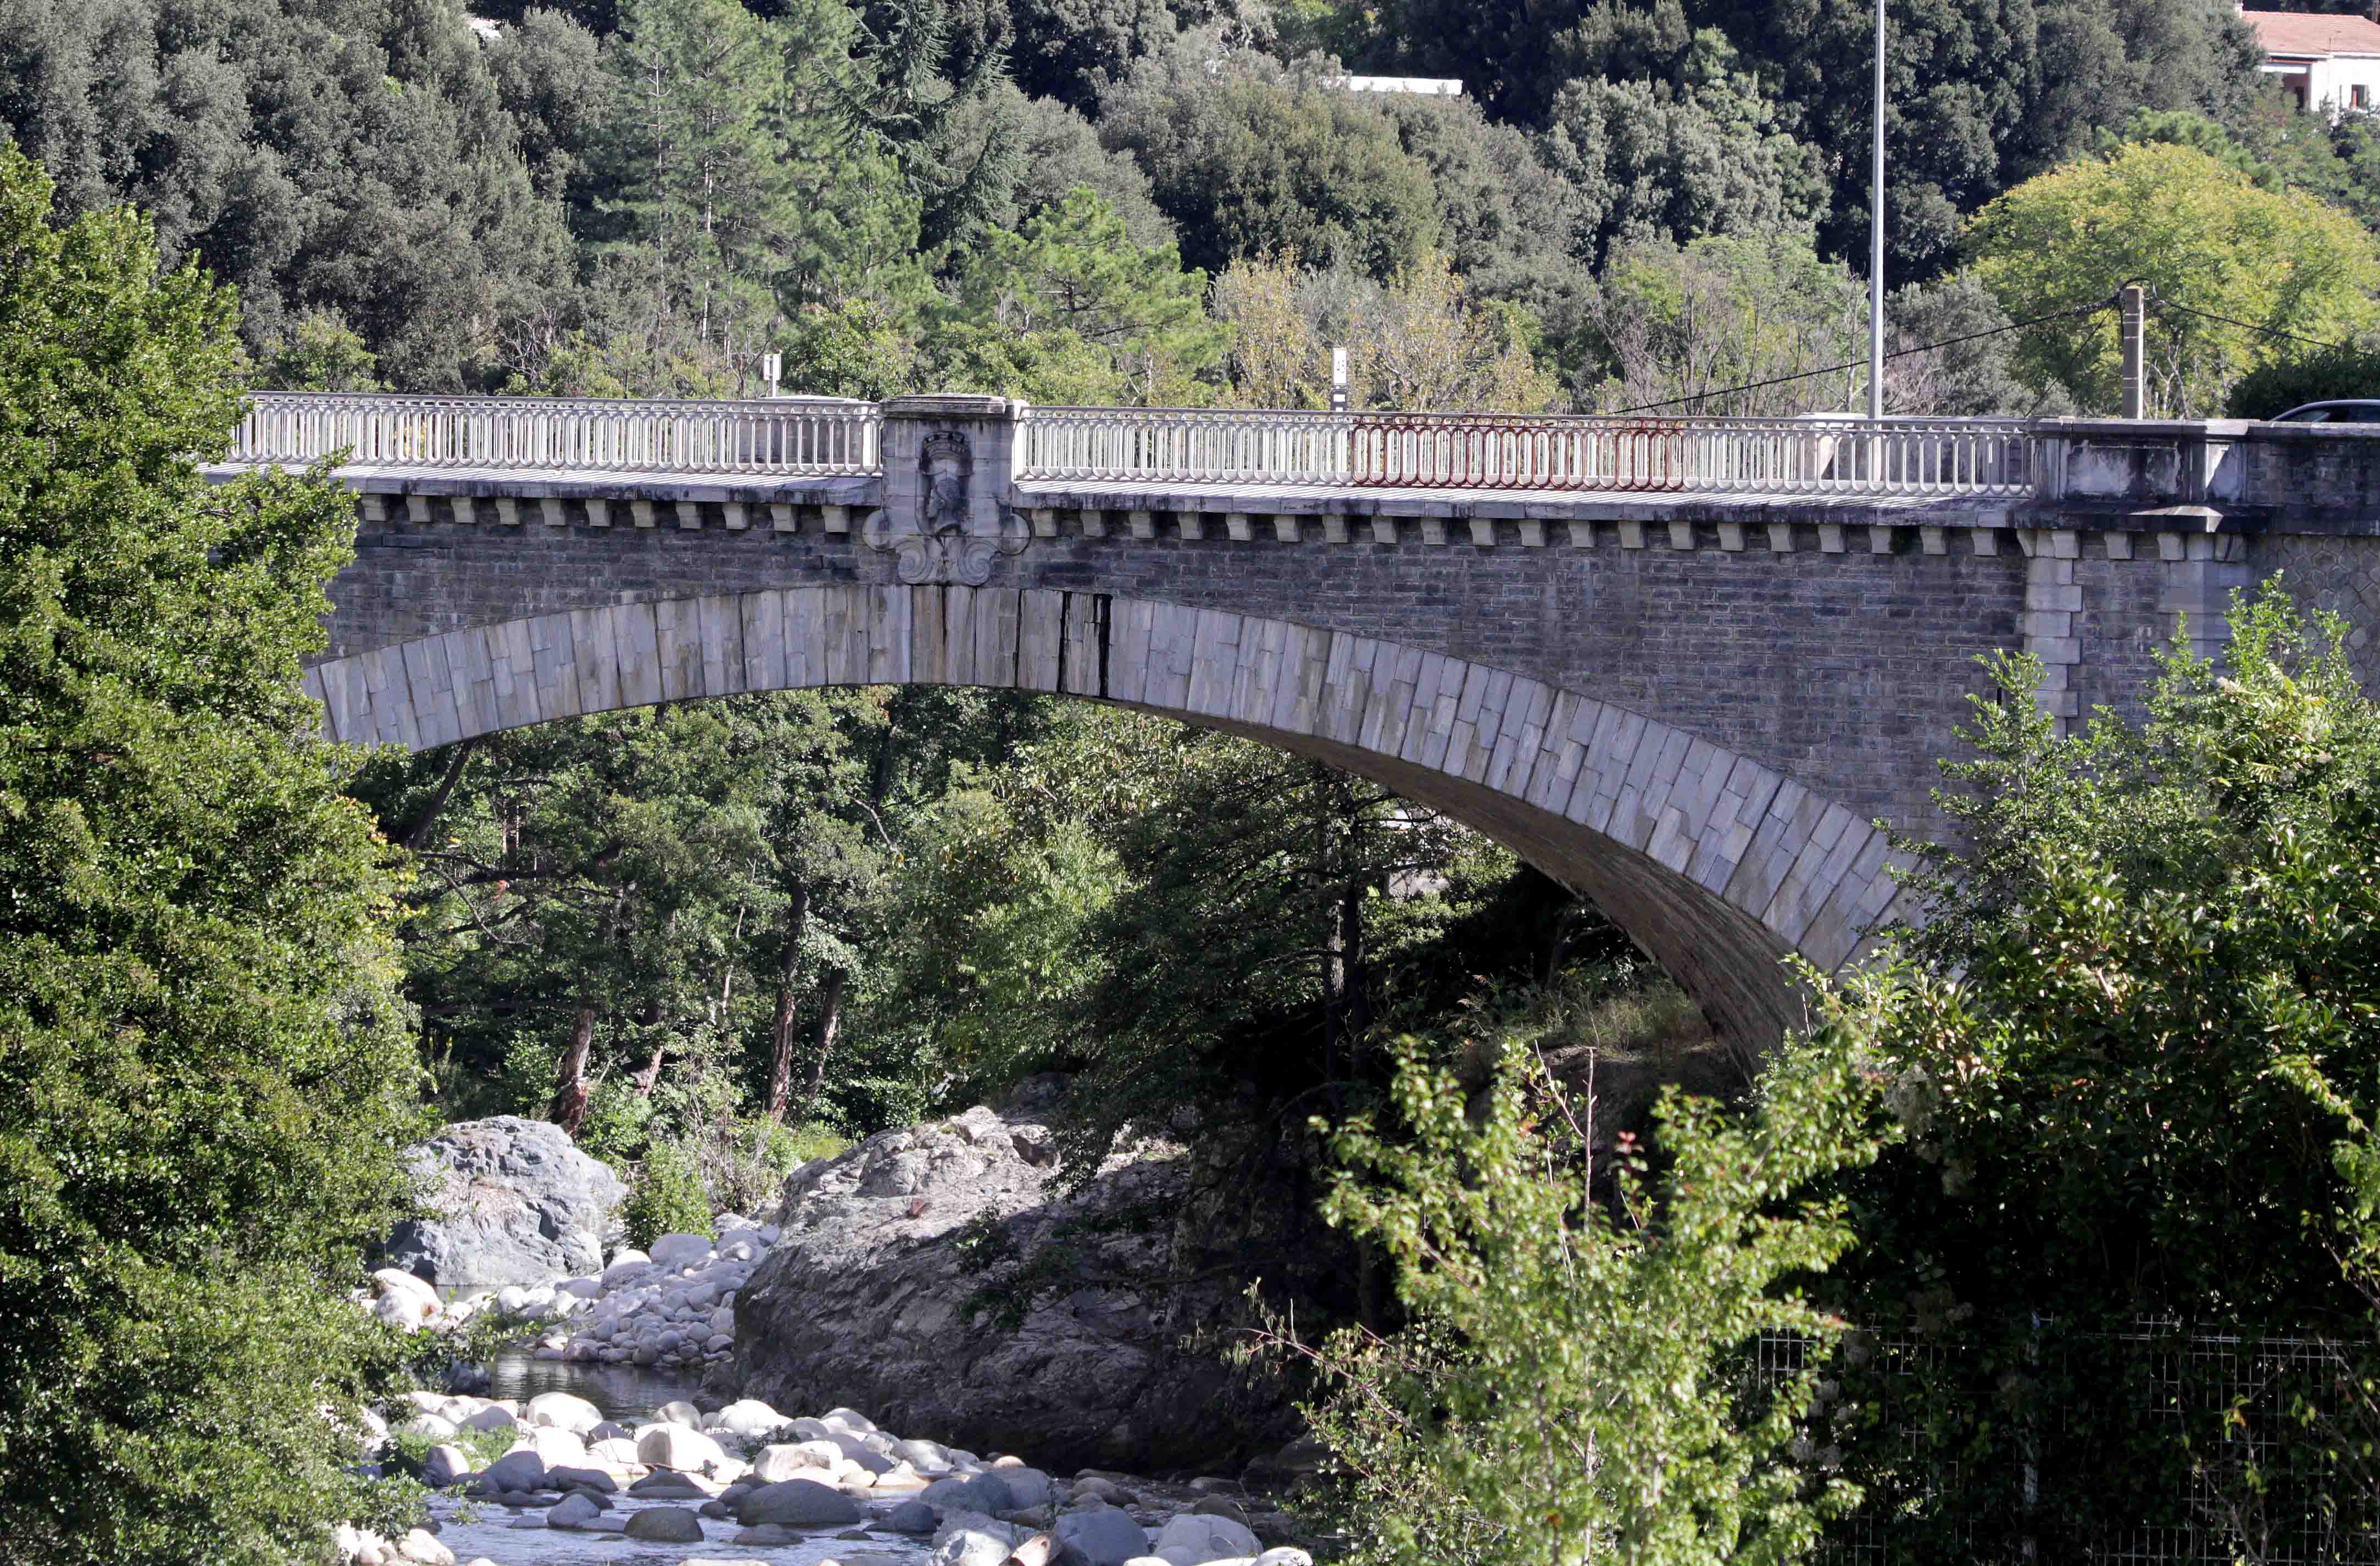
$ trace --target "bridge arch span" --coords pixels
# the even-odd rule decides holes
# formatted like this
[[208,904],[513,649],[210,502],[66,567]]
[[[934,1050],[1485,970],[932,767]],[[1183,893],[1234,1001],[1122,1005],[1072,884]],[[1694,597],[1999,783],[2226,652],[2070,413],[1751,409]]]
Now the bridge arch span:
[[426,636],[325,661],[306,676],[336,740],[421,749],[528,724],[662,702],[792,688],[918,684],[1014,688],[1105,701],[1245,736],[1354,771],[1475,827],[1597,903],[1737,1038],[1764,1044],[1801,1019],[1801,999],[1783,960],[1791,953],[1835,972],[1893,912],[1892,853],[1875,825],[1769,766],[1636,710],[1460,657],[1282,620],[1093,591],[892,584],[789,587],[569,610]]

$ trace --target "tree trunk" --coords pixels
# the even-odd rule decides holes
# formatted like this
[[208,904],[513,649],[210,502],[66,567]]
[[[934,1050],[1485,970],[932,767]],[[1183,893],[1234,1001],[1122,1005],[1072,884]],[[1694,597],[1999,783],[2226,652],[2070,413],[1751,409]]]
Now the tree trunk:
[[[589,1094],[587,1074],[596,1009],[592,1002],[582,1002],[575,1016],[571,1042],[559,1066],[555,1091],[547,1110],[547,1117],[575,1137],[587,1110]],[[617,936],[630,888],[625,885],[617,888],[601,928],[598,943],[607,945]]]
[[[1323,1079],[1335,1080],[1339,1044],[1343,1036],[1346,979],[1346,953],[1344,946],[1344,921],[1334,903],[1324,907],[1322,988]],[[1327,807],[1316,811],[1316,864],[1318,879],[1329,887],[1344,881],[1344,845],[1334,813]],[[1318,764],[1311,771],[1323,802],[1327,805],[1335,790]]]
[[1345,801],[1349,814],[1341,839],[1342,857],[1337,910],[1337,948],[1341,972],[1341,1019],[1347,1048],[1351,1075],[1360,1076],[1364,1067],[1365,1039],[1372,1021],[1364,920],[1366,880],[1363,870],[1365,821],[1359,806],[1350,798]]
[[586,1112],[589,1096],[586,1074],[596,1012],[594,1006],[582,1004],[576,1014],[571,1041],[558,1071],[556,1089],[546,1116],[575,1138]]
[[398,836],[399,843],[407,849],[420,849],[462,778],[473,755],[480,742],[474,738],[460,741],[454,747],[445,771],[431,797],[416,819]]
[[1341,1021],[1353,1074],[1360,1074],[1363,1065],[1364,1041],[1372,1019],[1364,938],[1364,898],[1366,888],[1360,876],[1351,870],[1342,886],[1337,907],[1337,960],[1341,968]]
[[810,891],[807,880],[794,881],[788,899],[777,989],[771,1025],[771,1061],[764,1111],[770,1119],[783,1123],[790,1099],[794,1051],[795,985],[810,901]]
[[667,1027],[669,1011],[662,1002],[654,1002],[647,1010],[647,1026],[655,1030],[656,1039],[647,1064],[633,1079],[638,1097],[650,1098],[662,1071],[670,1037]]
[[828,969],[820,990],[820,1012],[809,1079],[800,1105],[800,1117],[806,1119],[815,1107],[836,1040],[848,977],[845,970],[838,966]]

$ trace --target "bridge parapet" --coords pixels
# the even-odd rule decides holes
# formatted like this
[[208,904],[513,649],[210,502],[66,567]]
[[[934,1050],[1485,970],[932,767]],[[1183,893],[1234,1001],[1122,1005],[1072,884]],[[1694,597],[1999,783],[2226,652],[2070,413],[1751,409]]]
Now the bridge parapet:
[[781,530],[799,505],[817,507],[829,532],[880,508],[894,533],[921,527],[917,443],[930,428],[959,434],[969,450],[969,504],[1004,504],[1047,527],[1055,512],[1178,515],[1197,538],[1197,517],[1334,516],[1573,522],[1572,542],[1588,543],[1593,525],[1692,520],[2173,533],[2380,534],[2380,428],[2100,419],[1751,419],[1033,407],[997,398],[929,395],[876,405],[828,398],[693,402],[268,393],[257,395],[219,472],[346,456],[341,472],[361,495],[548,503],[545,520],[608,521],[589,501],[772,507]]
[[687,401],[391,395],[377,394],[263,393],[252,395],[228,459],[235,465],[307,464],[346,451],[350,466],[434,472],[617,472],[750,476],[872,475],[880,472],[880,412],[871,405],[828,398]]
[[1038,407],[1022,410],[1017,476],[1020,481],[1189,484],[1628,494],[1759,494],[1768,496],[1928,498],[2019,496],[2033,488],[2031,442],[2025,422],[2007,419],[1867,421],[1830,415],[1791,419],[1639,419],[1588,416]]

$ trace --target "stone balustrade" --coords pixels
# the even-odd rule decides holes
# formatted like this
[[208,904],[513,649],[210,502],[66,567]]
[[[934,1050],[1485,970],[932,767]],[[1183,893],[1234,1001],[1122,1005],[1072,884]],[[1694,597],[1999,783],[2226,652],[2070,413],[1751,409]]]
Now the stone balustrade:
[[1038,407],[990,398],[905,397],[877,405],[837,399],[660,401],[257,393],[219,471],[335,459],[358,492],[582,500],[592,484],[625,499],[828,505],[830,531],[842,510],[867,511],[888,471],[888,428],[966,408],[982,478],[1010,487],[1018,510],[1208,511],[1269,516],[1312,510],[1522,518],[1542,504],[1546,520],[1624,519],[1603,505],[1664,507],[1681,516],[1700,504],[1848,519],[1847,508],[1883,508],[1871,519],[1994,528],[2047,527],[2184,534],[2256,531],[2380,533],[2380,428],[2102,419],[1751,419]]
[[1337,414],[1271,411],[1049,407],[1021,411],[1016,478],[1024,481],[1188,484],[1203,483],[1615,494],[1759,494],[1778,496],[1990,496],[2024,494],[2032,484],[2032,442],[2027,424],[2007,419],[1865,421],[1828,416],[1791,419],[1644,419],[1388,412]]
[[873,406],[833,399],[686,401],[383,395],[368,394],[263,393],[252,395],[227,460],[234,465],[306,464],[345,453],[347,466],[430,470],[636,472],[676,474],[822,476],[880,473],[880,416]]

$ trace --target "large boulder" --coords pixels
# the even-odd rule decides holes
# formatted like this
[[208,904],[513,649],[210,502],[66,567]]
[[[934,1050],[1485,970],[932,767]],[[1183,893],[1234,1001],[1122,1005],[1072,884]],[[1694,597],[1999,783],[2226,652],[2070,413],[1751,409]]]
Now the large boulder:
[[[790,1176],[778,1216],[779,1240],[735,1299],[735,1360],[714,1371],[716,1388],[787,1410],[854,1404],[897,1432],[925,1434],[980,1450],[1023,1451],[1055,1467],[1158,1468],[1211,1463],[1254,1440],[1276,1443],[1296,1428],[1285,1390],[1256,1385],[1215,1354],[1184,1346],[1197,1332],[1237,1325],[1249,1277],[1276,1278],[1309,1264],[1293,1251],[1252,1257],[1245,1272],[1184,1244],[1185,1227],[1210,1232],[1231,1216],[1203,1211],[1192,1191],[1193,1159],[1181,1147],[1146,1141],[1111,1158],[1083,1189],[1070,1193],[1053,1157],[1045,1116],[978,1108],[947,1121],[879,1135],[832,1159],[812,1160]],[[1003,1297],[1003,1286],[1038,1257],[1038,1286]],[[1175,1281],[1186,1275],[1207,1279],[1195,1299]],[[948,1460],[916,1464],[928,1475],[948,1471]],[[999,1231],[999,1245],[982,1244],[986,1223]],[[1283,1195],[1281,1208],[1296,1212],[1300,1197]],[[1264,1201],[1240,1183],[1239,1201]],[[1008,1255],[987,1274],[981,1257]]]
[[857,1503],[833,1487],[800,1477],[759,1487],[741,1497],[735,1507],[737,1521],[747,1526],[767,1524],[813,1527],[844,1525],[859,1522],[864,1514]]
[[601,1270],[604,1244],[619,1230],[614,1212],[627,1190],[605,1164],[577,1148],[566,1133],[550,1123],[502,1116],[450,1125],[438,1135],[407,1151],[428,1208],[436,1217],[398,1224],[385,1248],[389,1264],[443,1288],[497,1287],[541,1282]]
[[1209,1562],[1249,1560],[1264,1548],[1255,1534],[1245,1525],[1222,1515],[1187,1513],[1175,1516],[1164,1524],[1150,1548],[1153,1553],[1174,1566],[1206,1566]]
[[1149,1543],[1146,1532],[1124,1512],[1113,1508],[1073,1512],[1059,1517],[1056,1526],[1057,1536],[1072,1554],[1078,1554],[1090,1566],[1118,1566],[1147,1554]]
[[646,1426],[638,1436],[638,1459],[650,1467],[685,1472],[724,1473],[728,1460],[725,1452],[711,1437],[681,1426],[669,1424]]
[[704,1539],[699,1514],[690,1510],[676,1508],[653,1508],[637,1511],[627,1516],[625,1530],[626,1538],[647,1542],[666,1543],[698,1543]]

